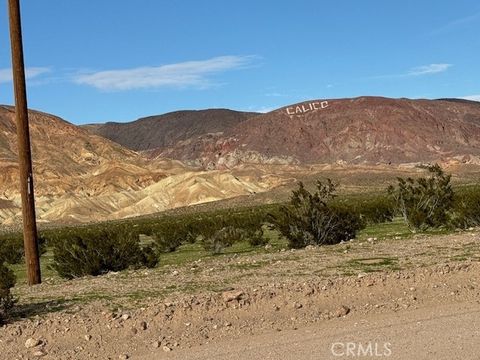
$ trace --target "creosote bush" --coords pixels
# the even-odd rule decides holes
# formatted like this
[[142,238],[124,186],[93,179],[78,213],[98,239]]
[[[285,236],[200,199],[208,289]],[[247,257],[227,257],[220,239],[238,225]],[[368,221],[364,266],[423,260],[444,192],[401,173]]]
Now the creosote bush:
[[9,312],[14,304],[14,300],[11,294],[10,290],[15,284],[15,276],[12,270],[11,270],[5,266],[5,260],[0,257],[0,325],[4,323],[8,318]]
[[452,176],[446,174],[438,164],[424,166],[428,171],[431,176],[415,179],[409,178],[405,179],[401,178],[397,178],[398,182],[396,186],[389,186],[387,190],[389,194],[395,202],[399,213],[412,231],[423,231],[429,228],[438,228],[449,224],[450,217],[454,202],[454,193],[450,181]]
[[454,202],[454,207],[452,219],[452,225],[457,228],[464,229],[472,227],[480,226],[480,186],[472,186],[474,187],[469,187],[455,193]]
[[[14,233],[0,234],[0,258],[2,258],[7,262],[11,264],[15,264],[20,263],[23,259],[24,255],[24,251],[23,234],[19,232]],[[41,255],[46,251],[46,241],[45,237],[41,234],[39,234],[38,237],[39,249]]]
[[128,268],[153,267],[158,264],[158,255],[152,245],[141,245],[138,233],[129,226],[123,225],[118,225],[107,227],[92,227],[74,231],[70,237],[65,234],[51,240],[51,244],[54,256],[52,268],[57,271],[60,276],[66,278],[71,278],[89,275],[95,276],[104,274],[110,271],[120,271]]
[[222,252],[226,248],[231,246],[235,243],[244,240],[244,234],[242,230],[233,226],[226,226],[215,231],[210,235],[202,235],[201,239],[201,243],[205,250],[209,251],[213,254],[218,254]]
[[335,196],[336,185],[328,178],[325,184],[317,180],[316,192],[312,194],[300,183],[298,189],[293,191],[289,204],[280,208],[280,213],[271,217],[273,225],[280,233],[288,239],[290,248],[302,248],[309,245],[329,245],[355,238],[356,232],[362,228],[362,223],[358,214],[351,210],[344,208],[331,206],[331,203]]
[[[153,237],[160,252],[170,252],[174,251],[184,244],[190,244],[198,242],[209,252],[216,254],[237,242],[247,242],[253,246],[258,246],[263,245],[268,241],[263,236],[263,231],[262,227],[266,220],[267,212],[262,209],[251,208],[241,209],[232,209],[203,213],[197,213],[175,218],[171,216],[160,218],[157,223],[150,226],[148,231],[148,235]],[[146,225],[141,228],[145,229]]]
[[195,229],[190,223],[186,222],[183,223],[177,220],[169,219],[161,222],[154,226],[153,226],[151,234],[155,241],[158,251],[165,253],[172,252],[185,243],[194,243],[197,236]]
[[369,224],[377,224],[381,223],[390,222],[393,220],[395,213],[395,206],[392,200],[385,196],[378,196],[369,201],[360,202],[358,211],[360,215],[365,222]]

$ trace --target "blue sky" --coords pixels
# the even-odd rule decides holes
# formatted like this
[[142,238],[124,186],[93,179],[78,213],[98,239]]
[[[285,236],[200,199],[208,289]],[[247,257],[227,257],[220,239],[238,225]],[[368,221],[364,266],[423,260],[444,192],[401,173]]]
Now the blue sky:
[[[55,114],[75,123],[115,121],[130,121],[140,117],[182,109],[227,108],[252,111],[265,111],[308,99],[324,99],[372,95],[419,98],[464,97],[480,100],[480,3],[476,0],[399,1],[367,0],[312,1],[308,0],[287,1],[253,0],[232,1],[218,0],[140,0],[136,1],[118,0],[85,1],[75,0],[21,0],[29,107]],[[3,44],[0,48],[0,104],[13,104],[10,74],[10,48]],[[0,8],[0,43],[9,45],[6,0]]]

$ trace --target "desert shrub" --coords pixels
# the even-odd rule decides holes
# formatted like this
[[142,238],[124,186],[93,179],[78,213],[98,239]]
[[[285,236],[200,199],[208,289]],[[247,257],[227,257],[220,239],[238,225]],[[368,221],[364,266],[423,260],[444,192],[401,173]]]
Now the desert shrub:
[[350,195],[336,198],[332,203],[332,205],[348,209],[358,214],[364,224],[376,224],[380,223],[391,222],[395,215],[395,205],[390,197],[383,195],[361,194],[363,195]]
[[449,218],[454,202],[454,193],[450,183],[451,175],[447,175],[438,164],[425,166],[431,176],[416,179],[408,178],[407,179],[399,178],[396,186],[391,186],[387,189],[388,193],[392,198],[396,204],[396,208],[412,231],[423,231],[429,228],[436,228],[449,225]]
[[465,229],[471,227],[480,226],[480,187],[470,187],[472,188],[464,189],[456,193],[454,200],[454,206],[452,220],[452,225],[458,228]]
[[15,277],[13,271],[5,266],[4,259],[0,258],[0,325],[4,323],[8,317],[9,312],[14,304],[14,300],[11,294],[10,290],[15,284]]
[[250,245],[250,246],[254,247],[267,245],[268,241],[269,240],[264,237],[264,232],[262,227],[261,227],[254,230],[250,230],[245,232],[245,237]]
[[231,209],[218,212],[209,216],[200,216],[197,220],[195,227],[201,243],[206,250],[211,252],[217,254],[227,247],[231,246],[237,242],[247,242],[252,246],[257,246],[264,245],[267,241],[263,236],[263,226],[267,218],[268,213],[256,208],[248,209]]
[[187,243],[193,243],[197,236],[196,231],[190,222],[182,222],[169,219],[170,220],[163,221],[157,224],[152,231],[152,236],[154,237],[157,247],[160,252],[174,252],[180,245]]
[[97,276],[112,271],[119,271],[130,267],[137,268],[146,266],[153,267],[159,262],[152,245],[141,245],[139,235],[130,226],[119,225],[106,227],[94,227],[72,230],[70,236],[66,236],[65,232],[50,240],[54,256],[52,268],[57,271],[60,276],[67,278],[71,278],[89,275]]
[[[7,263],[14,264],[21,262],[24,256],[24,252],[23,233],[8,233],[0,235],[0,258],[7,262]],[[46,249],[46,238],[40,234],[38,236],[39,250],[41,254],[45,253]]]
[[201,238],[201,243],[205,250],[209,251],[213,254],[217,254],[221,253],[224,249],[231,246],[235,243],[245,240],[245,233],[240,229],[233,226],[226,226],[218,230],[216,230],[210,235],[203,234]]
[[354,211],[344,208],[332,206],[330,203],[335,196],[335,186],[329,178],[325,184],[317,180],[317,188],[315,193],[311,193],[305,189],[303,183],[300,183],[298,189],[293,191],[289,204],[280,208],[279,215],[272,215],[271,219],[274,227],[284,236],[288,239],[290,248],[302,248],[308,245],[324,245],[335,244],[355,237],[357,232],[362,226],[360,218]]
[[265,245],[268,241],[264,236],[263,226],[264,224],[265,218],[256,214],[252,213],[244,213],[242,217],[238,218],[236,222],[235,221],[235,226],[239,229],[242,234],[242,240],[245,240],[253,247]]
[[386,197],[373,197],[373,198],[359,202],[355,210],[357,211],[363,221],[367,224],[377,224],[381,223],[390,222],[393,220],[395,213],[395,207],[393,202],[390,198]]
[[11,264],[15,264],[20,262],[24,255],[23,235],[20,233],[11,233],[9,234],[5,234],[0,237],[0,259],[7,262]]

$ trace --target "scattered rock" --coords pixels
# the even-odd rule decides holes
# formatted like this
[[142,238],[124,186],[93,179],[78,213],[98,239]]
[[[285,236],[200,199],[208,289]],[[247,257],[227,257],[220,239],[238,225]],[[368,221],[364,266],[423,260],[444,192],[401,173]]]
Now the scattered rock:
[[163,346],[163,351],[168,352],[170,352],[172,349],[171,348],[167,346]]
[[179,275],[179,271],[175,270],[172,272],[173,277],[174,276],[178,276]]
[[90,341],[92,337],[90,334],[85,335],[84,337],[86,341]]
[[33,356],[38,357],[42,357],[47,355],[46,352],[45,352],[42,350],[37,350],[39,351],[35,351],[33,354]]
[[139,324],[139,328],[142,330],[146,330],[148,326],[146,322],[144,321],[143,321]]
[[126,314],[123,314],[121,318],[123,318],[121,319],[125,321],[129,319],[130,319],[130,315]]
[[120,356],[119,354],[119,359],[122,360],[126,360],[130,358],[129,355],[125,354],[121,354]]
[[296,302],[295,301],[293,305],[294,309],[300,309],[304,306],[300,303]]
[[155,348],[159,348],[161,344],[159,341],[154,341],[152,344],[153,347]]
[[335,312],[335,316],[337,317],[341,317],[345,316],[350,313],[350,308],[344,305],[340,306]]
[[309,288],[307,288],[304,292],[304,296],[308,296],[313,295],[315,291],[313,287]]
[[25,345],[26,348],[33,348],[40,345],[41,343],[41,341],[37,339],[31,338],[30,338],[26,340]]
[[244,292],[239,290],[233,290],[231,291],[226,291],[222,293],[222,297],[225,302],[228,302],[241,299],[241,298],[244,294]]

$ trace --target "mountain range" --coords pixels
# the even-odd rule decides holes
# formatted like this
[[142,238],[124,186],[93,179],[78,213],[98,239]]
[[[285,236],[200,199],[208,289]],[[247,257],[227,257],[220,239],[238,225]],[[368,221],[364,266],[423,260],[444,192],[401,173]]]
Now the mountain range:
[[[72,223],[114,219],[159,212],[167,209],[266,191],[281,181],[274,177],[264,177],[262,173],[243,175],[236,175],[228,171],[203,171],[186,166],[179,161],[161,158],[147,159],[141,154],[100,136],[95,135],[58,117],[36,111],[29,111],[30,126],[36,199],[37,217],[40,222]],[[19,224],[21,213],[21,201],[19,191],[15,116],[13,107],[0,106],[0,224],[6,225]]]
[[[72,223],[122,218],[159,212],[167,209],[242,196],[250,196],[274,189],[325,168],[361,166],[393,168],[425,162],[480,165],[480,103],[456,99],[420,100],[360,97],[351,99],[313,100],[287,106],[265,114],[218,109],[176,112],[144,118],[128,123],[110,123],[76,126],[56,116],[36,111],[29,111],[38,219],[42,222]],[[21,215],[18,185],[18,171],[14,108],[0,105],[0,223],[6,225],[18,223]]]
[[[128,148],[141,151],[150,158],[167,158],[176,159],[193,166],[200,166],[206,169],[221,168],[231,168],[241,164],[307,164],[330,163],[375,164],[395,164],[456,159],[462,161],[474,161],[480,154],[480,102],[455,99],[425,100],[395,99],[376,97],[360,97],[351,99],[315,100],[291,105],[265,114],[229,112],[228,121],[224,120],[225,110],[206,110],[197,112],[199,122],[209,119],[203,126],[189,127],[184,119],[193,119],[195,112],[177,112],[124,124],[112,123],[88,126],[89,131],[115,141]],[[151,141],[149,131],[153,133],[160,128],[168,134],[182,134],[182,136],[168,136],[168,140]],[[141,143],[137,142],[140,138],[148,139]]]

